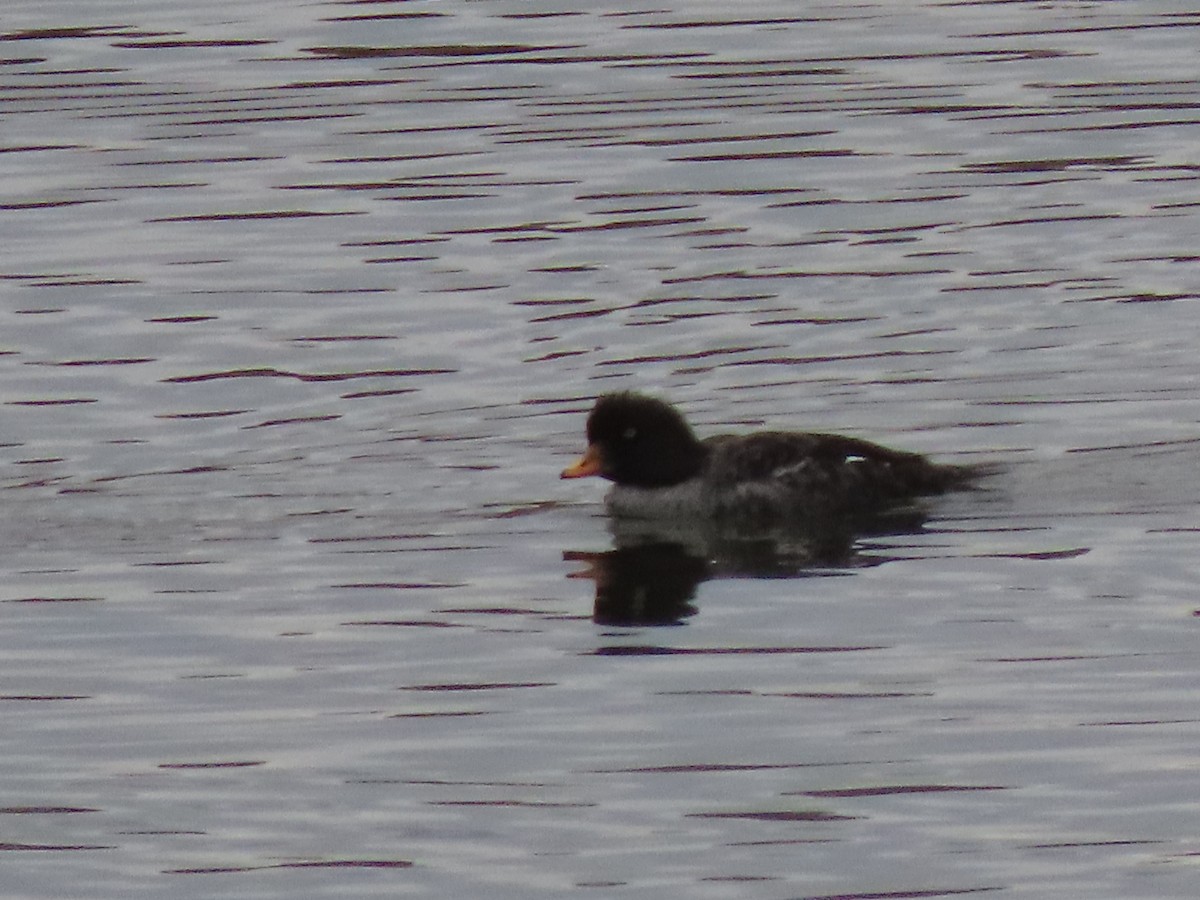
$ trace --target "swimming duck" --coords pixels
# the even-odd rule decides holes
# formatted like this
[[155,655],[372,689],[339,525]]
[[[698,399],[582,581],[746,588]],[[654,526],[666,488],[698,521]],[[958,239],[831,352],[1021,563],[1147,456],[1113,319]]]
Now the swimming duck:
[[632,392],[604,394],[596,402],[586,421],[587,451],[560,474],[563,479],[596,475],[615,482],[606,499],[607,510],[616,517],[660,518],[699,518],[703,520],[783,521],[882,511],[917,498],[967,486],[979,472],[975,467],[937,464],[918,454],[890,449],[865,440],[839,435],[766,430],[744,435],[719,435],[698,440],[682,414],[663,400]]

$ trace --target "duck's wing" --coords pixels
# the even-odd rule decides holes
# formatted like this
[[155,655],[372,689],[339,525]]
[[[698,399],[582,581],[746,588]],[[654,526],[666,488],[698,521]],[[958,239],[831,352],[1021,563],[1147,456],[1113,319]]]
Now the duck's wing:
[[869,508],[924,494],[937,494],[971,480],[967,468],[935,464],[920,455],[896,450],[856,438],[837,435],[791,432],[761,432],[745,436],[718,436],[706,442],[710,446],[709,476],[713,482],[753,493],[765,492],[794,497],[800,502],[835,507]]

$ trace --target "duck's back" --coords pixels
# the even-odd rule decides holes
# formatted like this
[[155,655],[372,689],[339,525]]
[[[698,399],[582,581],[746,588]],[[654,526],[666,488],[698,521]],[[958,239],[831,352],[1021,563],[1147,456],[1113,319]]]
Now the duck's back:
[[745,436],[722,435],[705,440],[709,453],[704,477],[715,512],[720,515],[762,515],[781,516],[877,510],[922,495],[940,493],[971,480],[968,468],[934,464],[918,454],[894,450],[860,439],[836,435],[789,432],[761,432]]

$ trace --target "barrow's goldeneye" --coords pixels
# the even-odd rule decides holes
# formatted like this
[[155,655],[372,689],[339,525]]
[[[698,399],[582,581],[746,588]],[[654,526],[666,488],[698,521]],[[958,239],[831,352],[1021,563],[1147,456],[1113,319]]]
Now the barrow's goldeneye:
[[683,416],[666,402],[645,395],[627,392],[602,395],[586,419],[587,451],[561,474],[562,479],[597,475],[615,483],[605,501],[611,515],[647,518],[692,518],[760,522],[797,520],[880,511],[917,498],[967,486],[982,470],[976,467],[936,464],[918,454],[890,449],[861,439],[837,435],[774,431],[697,438]]

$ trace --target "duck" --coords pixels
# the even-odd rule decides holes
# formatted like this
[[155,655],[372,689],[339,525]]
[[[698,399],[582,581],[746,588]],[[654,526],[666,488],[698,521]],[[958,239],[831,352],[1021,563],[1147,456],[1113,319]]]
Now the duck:
[[732,522],[809,522],[830,517],[877,513],[972,484],[981,471],[980,467],[938,463],[916,453],[893,449],[859,438],[835,434],[788,431],[763,431],[698,438],[682,414],[663,399],[635,392],[619,392],[600,395],[586,419],[586,452],[560,473],[563,480],[596,476],[614,483],[604,500],[609,515],[616,517]]

